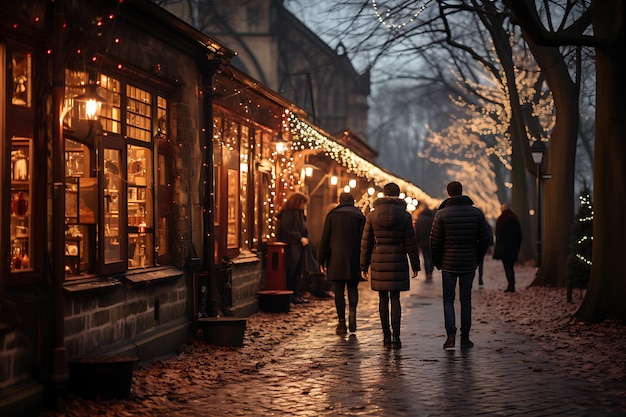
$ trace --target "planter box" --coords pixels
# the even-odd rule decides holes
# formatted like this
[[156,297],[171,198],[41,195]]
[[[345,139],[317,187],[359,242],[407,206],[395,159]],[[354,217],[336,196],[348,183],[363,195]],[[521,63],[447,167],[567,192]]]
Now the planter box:
[[260,310],[267,312],[278,313],[290,311],[291,297],[294,291],[286,290],[264,290],[258,292],[258,302]]
[[239,347],[243,345],[243,339],[247,322],[247,318],[221,317],[209,317],[207,318],[199,318],[197,321],[197,327],[201,330],[203,339],[207,343],[219,346],[235,346]]
[[129,397],[134,367],[138,359],[136,356],[117,355],[102,355],[104,356],[83,357],[75,359],[69,362],[70,384],[72,391],[82,397],[91,398],[111,399],[116,398],[120,399]]

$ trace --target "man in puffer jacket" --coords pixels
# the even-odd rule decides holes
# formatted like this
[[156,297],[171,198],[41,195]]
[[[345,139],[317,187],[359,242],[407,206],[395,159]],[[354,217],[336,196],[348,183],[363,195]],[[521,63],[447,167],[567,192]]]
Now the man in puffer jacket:
[[[368,270],[371,266],[371,289],[379,292],[379,311],[384,338],[383,343],[386,348],[401,348],[400,333],[401,312],[400,299],[400,291],[409,291],[409,266],[407,260],[408,255],[412,270],[411,277],[415,279],[420,268],[417,245],[413,229],[411,216],[406,210],[406,202],[399,198],[400,190],[398,185],[394,183],[388,183],[383,190],[385,196],[376,200],[373,204],[374,209],[367,217],[361,241],[360,269],[363,278],[368,280]],[[391,300],[391,325],[393,332],[393,343],[391,339],[389,307]]]
[[443,201],[435,216],[430,235],[430,247],[433,263],[437,269],[442,269],[442,276],[444,320],[447,338],[443,348],[448,349],[455,347],[456,326],[454,306],[455,293],[457,277],[459,281],[459,295],[461,306],[461,347],[465,348],[474,346],[469,337],[471,325],[471,297],[472,285],[476,269],[485,255],[490,243],[489,228],[484,215],[481,210],[473,206],[473,202],[468,196],[462,195],[462,184],[454,180],[446,186],[449,198]]

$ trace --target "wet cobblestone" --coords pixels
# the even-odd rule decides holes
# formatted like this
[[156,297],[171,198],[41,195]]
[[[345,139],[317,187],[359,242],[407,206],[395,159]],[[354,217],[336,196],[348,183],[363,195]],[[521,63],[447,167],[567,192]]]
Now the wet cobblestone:
[[[419,279],[412,280],[412,291],[402,294],[402,349],[390,350],[383,347],[377,307],[377,296],[366,283],[361,285],[357,332],[342,336],[335,335],[334,302],[330,299],[318,300],[293,308],[289,314],[300,318],[292,322],[280,314],[273,316],[280,326],[288,327],[300,322],[300,327],[286,329],[281,340],[247,334],[247,343],[240,349],[219,348],[214,361],[234,361],[238,366],[224,367],[215,372],[201,369],[200,351],[162,361],[160,379],[168,381],[167,389],[153,390],[150,381],[141,379],[141,375],[155,375],[154,369],[149,373],[136,372],[130,399],[101,402],[70,398],[64,411],[49,416],[105,415],[126,416],[470,416],[626,416],[626,384],[621,381],[610,384],[595,383],[569,374],[542,346],[527,335],[515,331],[490,308],[484,294],[497,288],[503,282],[486,279],[485,290],[475,287],[472,338],[476,346],[470,349],[462,349],[442,350],[444,338],[440,274],[436,274],[432,284]],[[254,345],[262,355],[243,355],[249,345]],[[170,366],[167,361],[175,361],[188,367]],[[489,263],[493,271],[498,271],[499,264]]]

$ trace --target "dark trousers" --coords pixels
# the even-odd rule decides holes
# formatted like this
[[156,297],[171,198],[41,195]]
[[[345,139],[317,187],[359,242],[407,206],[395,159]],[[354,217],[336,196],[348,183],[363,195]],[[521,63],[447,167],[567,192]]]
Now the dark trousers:
[[[379,312],[384,335],[390,335],[390,317],[391,319],[391,328],[393,329],[393,333],[396,338],[400,336],[401,313],[400,296],[400,291],[379,291]],[[390,316],[389,306],[391,300],[391,314]]]
[[456,288],[457,278],[459,283],[459,294],[461,309],[461,337],[468,337],[471,326],[471,295],[473,280],[476,272],[464,273],[461,274],[442,271],[443,302],[444,312],[444,322],[447,336],[456,336],[456,324],[454,304]]
[[515,290],[515,282],[514,261],[502,260],[502,262],[504,269],[508,285],[507,289],[511,290]]
[[302,272],[302,245],[291,245],[291,244],[286,247],[285,255],[286,271],[286,289],[293,291],[293,296],[299,296],[298,280]]
[[432,275],[434,268],[431,255],[429,246],[427,245],[420,245],[420,250],[422,254],[422,256],[424,260],[424,269],[426,274],[429,279]]
[[349,313],[356,313],[356,310],[358,302],[358,281],[334,281],[334,286],[335,304],[337,313],[339,320],[345,320],[345,309],[346,305],[345,298],[345,288],[348,287],[348,297]]

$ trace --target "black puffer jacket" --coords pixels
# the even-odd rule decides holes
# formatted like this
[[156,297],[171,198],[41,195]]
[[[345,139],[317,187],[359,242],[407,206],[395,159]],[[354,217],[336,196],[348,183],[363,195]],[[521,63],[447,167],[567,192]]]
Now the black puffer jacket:
[[461,195],[451,197],[445,200],[435,214],[430,236],[430,247],[433,263],[438,269],[454,273],[465,273],[475,271],[490,245],[490,234],[488,225],[481,210],[473,206],[473,201],[467,196]]
[[401,199],[394,197],[384,197],[376,200],[373,205],[374,209],[367,218],[361,241],[361,249],[360,266],[362,271],[367,271],[371,265],[371,273],[370,278],[372,291],[408,291],[410,286],[409,267],[407,260],[408,255],[413,271],[420,271],[420,265],[415,237],[412,225],[411,215],[406,211],[406,203]]
[[327,268],[327,279],[331,281],[360,281],[360,242],[366,219],[362,212],[350,202],[338,206],[331,210],[325,219],[319,253],[319,264]]

